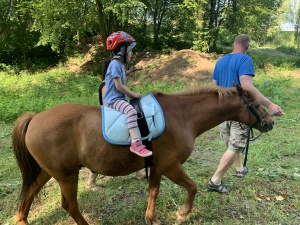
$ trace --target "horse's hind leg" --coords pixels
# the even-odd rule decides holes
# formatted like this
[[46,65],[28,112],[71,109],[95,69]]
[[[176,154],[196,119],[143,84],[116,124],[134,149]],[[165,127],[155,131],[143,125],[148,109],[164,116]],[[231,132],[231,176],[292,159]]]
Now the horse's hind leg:
[[62,197],[62,206],[70,215],[75,221],[78,225],[88,225],[88,224],[80,212],[78,206],[77,196],[78,186],[78,173],[79,172],[75,173],[70,176],[62,177],[62,178],[58,180],[59,185],[60,185]]
[[164,174],[167,177],[172,181],[182,187],[186,189],[188,193],[188,195],[185,201],[181,207],[176,213],[177,217],[177,221],[179,225],[180,224],[185,221],[187,216],[191,212],[194,199],[197,192],[197,188],[196,183],[192,180],[190,178],[185,172],[183,169],[181,164],[171,168],[168,172]]
[[26,225],[28,224],[27,219],[29,212],[31,206],[35,196],[36,196],[44,185],[50,180],[51,176],[43,170],[41,170],[37,178],[36,182],[33,182],[30,188],[28,188],[28,190],[24,195],[24,201],[21,202],[19,206],[17,214],[15,217],[15,222],[20,224],[21,225]]

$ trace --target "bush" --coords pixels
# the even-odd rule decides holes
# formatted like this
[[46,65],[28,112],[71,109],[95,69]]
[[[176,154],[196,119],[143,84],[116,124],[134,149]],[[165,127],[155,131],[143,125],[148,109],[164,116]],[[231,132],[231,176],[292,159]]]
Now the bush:
[[272,68],[275,68],[279,70],[293,70],[299,68],[300,62],[300,61],[299,57],[291,55],[287,55],[284,53],[277,51],[273,49],[252,49],[248,51],[248,53],[252,58],[254,62],[255,69],[261,69],[266,72]]
[[277,50],[287,54],[293,54],[298,55],[296,54],[300,55],[300,51],[293,47],[289,46],[280,46],[275,49]]
[[260,78],[256,80],[255,78],[254,82],[255,86],[268,98],[277,104],[284,104],[285,101],[289,99],[289,95],[285,90],[290,87],[292,83],[291,79],[285,78],[274,77],[266,76],[260,76]]

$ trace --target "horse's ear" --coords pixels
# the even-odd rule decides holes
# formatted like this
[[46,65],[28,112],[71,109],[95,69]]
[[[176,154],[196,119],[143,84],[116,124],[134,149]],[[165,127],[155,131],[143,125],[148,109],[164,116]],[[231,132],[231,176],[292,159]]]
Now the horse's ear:
[[234,84],[234,87],[236,87],[237,93],[240,95],[244,95],[244,90],[240,85]]
[[245,89],[239,85],[234,85],[236,88],[238,95],[243,96],[244,96],[250,101],[252,101],[254,98],[252,93],[247,89]]

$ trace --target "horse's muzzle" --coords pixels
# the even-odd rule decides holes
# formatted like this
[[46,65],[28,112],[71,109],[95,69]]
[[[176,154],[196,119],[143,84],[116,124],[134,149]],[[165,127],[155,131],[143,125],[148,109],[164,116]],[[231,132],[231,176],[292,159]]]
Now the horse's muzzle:
[[262,124],[262,132],[267,132],[272,130],[275,123],[274,120],[269,121],[271,122],[267,122],[263,121]]

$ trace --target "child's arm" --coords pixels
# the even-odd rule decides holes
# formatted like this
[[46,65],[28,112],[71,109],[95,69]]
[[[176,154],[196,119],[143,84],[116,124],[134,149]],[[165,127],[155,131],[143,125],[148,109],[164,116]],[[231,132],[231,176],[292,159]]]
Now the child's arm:
[[122,78],[114,78],[114,82],[116,87],[118,90],[131,98],[138,98],[138,99],[142,97],[141,93],[137,92],[133,92],[127,88],[127,87],[122,84],[121,79]]

